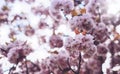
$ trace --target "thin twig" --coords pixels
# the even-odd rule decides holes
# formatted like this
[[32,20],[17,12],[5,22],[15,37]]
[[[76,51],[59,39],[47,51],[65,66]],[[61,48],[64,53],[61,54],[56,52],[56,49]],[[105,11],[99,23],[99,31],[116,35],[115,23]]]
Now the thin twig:
[[39,70],[40,72],[40,70],[39,66],[32,62],[31,62],[36,68],[37,66],[37,70]]
[[76,73],[71,67],[69,60],[69,57],[67,60],[67,63],[70,69],[73,73]]
[[26,74],[29,74],[27,63],[27,59],[25,57],[25,61],[26,69]]
[[7,74],[11,74],[11,71],[17,69],[15,68],[17,67],[13,66],[9,69],[9,73]]
[[63,69],[58,65],[59,70],[63,72],[61,73],[63,74],[71,70],[74,74],[79,74],[80,73],[81,63],[81,53],[79,53],[79,57],[78,58],[79,62],[77,67],[78,67],[77,71],[74,71],[71,67],[69,60],[69,58],[67,59],[67,63],[68,67]]
[[61,74],[64,74],[72,69],[69,67],[63,69],[58,65],[59,70],[63,73]]
[[3,49],[4,48],[0,48],[1,51],[6,53],[7,55],[8,51]]
[[81,66],[81,53],[79,53],[79,58],[78,56],[79,61],[78,66],[77,74],[79,74]]
[[62,71],[64,70],[58,65],[59,70]]

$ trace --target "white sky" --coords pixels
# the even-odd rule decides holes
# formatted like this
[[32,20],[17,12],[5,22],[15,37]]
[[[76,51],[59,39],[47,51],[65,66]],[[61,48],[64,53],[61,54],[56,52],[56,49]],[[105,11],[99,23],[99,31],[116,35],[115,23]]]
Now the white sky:
[[115,14],[120,13],[120,0],[107,0],[108,2],[107,6],[108,4],[108,13],[111,14]]

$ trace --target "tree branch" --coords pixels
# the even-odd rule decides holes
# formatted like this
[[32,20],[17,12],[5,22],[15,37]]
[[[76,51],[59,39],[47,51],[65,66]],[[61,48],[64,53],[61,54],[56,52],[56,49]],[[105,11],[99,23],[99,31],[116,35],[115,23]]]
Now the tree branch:
[[29,74],[27,63],[27,59],[25,57],[25,62],[26,70],[26,74]]
[[77,74],[79,74],[81,66],[81,53],[79,53],[79,58],[78,56],[79,61],[78,66]]

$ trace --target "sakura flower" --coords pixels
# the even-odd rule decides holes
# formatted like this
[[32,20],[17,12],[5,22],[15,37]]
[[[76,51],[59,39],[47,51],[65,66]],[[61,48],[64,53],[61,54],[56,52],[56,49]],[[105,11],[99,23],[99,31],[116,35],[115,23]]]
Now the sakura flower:
[[61,0],[52,0],[51,5],[49,9],[50,16],[56,21],[60,21],[62,19],[62,15],[61,15],[60,11],[63,10],[63,14],[65,15],[70,13],[71,11],[72,9],[73,11],[74,5],[74,4],[72,0],[63,0],[65,1]]
[[25,32],[24,32],[26,36],[30,36],[34,35],[35,31],[30,25],[29,25],[25,27]]
[[105,42],[106,39],[109,38],[108,35],[108,30],[105,25],[104,23],[99,23],[96,27],[95,26],[91,32],[91,34],[96,38],[94,39],[100,42]]
[[49,43],[51,48],[59,47],[57,48],[59,48],[63,46],[63,41],[61,37],[57,35],[52,35],[50,38]]
[[40,65],[41,69],[41,70],[40,74],[46,73],[47,74],[53,73],[58,74],[62,74],[62,71],[60,71],[59,67],[63,69],[68,67],[67,63],[66,63],[68,55],[68,54],[63,51],[61,51],[57,54],[54,54],[47,58],[42,61]]
[[83,30],[90,31],[95,25],[95,24],[93,20],[92,18],[91,20],[91,16],[88,14],[84,14],[80,16],[76,16],[71,19],[70,22],[71,29],[74,30],[77,28],[79,31]]
[[94,42],[93,38],[94,38],[92,35],[88,34],[84,35],[80,33],[81,34],[76,35],[75,38],[68,37],[68,39],[66,39],[65,46],[66,50],[72,55],[75,57],[75,55],[76,57],[79,52],[78,51],[84,52],[84,55],[89,56],[91,57],[94,53],[96,50],[96,45],[95,47]]
[[7,45],[8,46],[8,50],[9,50],[7,54],[8,60],[12,63],[16,64],[21,61],[31,52],[32,52],[32,48],[28,45],[27,46],[26,42],[18,41],[16,41]]
[[97,51],[98,55],[103,56],[105,56],[108,50],[106,46],[102,44],[99,44],[97,47]]

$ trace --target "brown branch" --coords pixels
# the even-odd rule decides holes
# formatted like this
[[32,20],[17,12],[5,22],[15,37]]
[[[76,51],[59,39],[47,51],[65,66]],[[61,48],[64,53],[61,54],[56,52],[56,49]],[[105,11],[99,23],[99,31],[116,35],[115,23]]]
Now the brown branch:
[[81,53],[79,53],[79,58],[78,56],[79,61],[78,66],[77,74],[79,74],[81,66]]
[[31,63],[36,67],[38,68],[36,69],[40,71],[40,67],[36,64],[32,62]]
[[77,67],[78,67],[77,71],[74,71],[71,67],[69,62],[69,58],[68,57],[67,63],[71,71],[75,74],[79,74],[80,73],[81,63],[81,53],[79,53],[79,57],[78,58],[79,62]]
[[13,66],[9,69],[9,73],[7,74],[13,74],[11,72],[17,68],[14,66]]
[[29,74],[27,63],[27,59],[25,57],[25,62],[26,70],[26,74]]
[[79,53],[79,57],[78,58],[79,62],[77,67],[78,67],[77,71],[74,71],[71,67],[69,60],[69,58],[67,59],[67,63],[68,67],[63,69],[58,65],[59,70],[63,72],[61,73],[63,74],[71,70],[74,74],[80,74],[81,62],[81,53]]
[[73,73],[76,73],[71,67],[69,60],[69,57],[67,60],[67,63],[70,69]]

